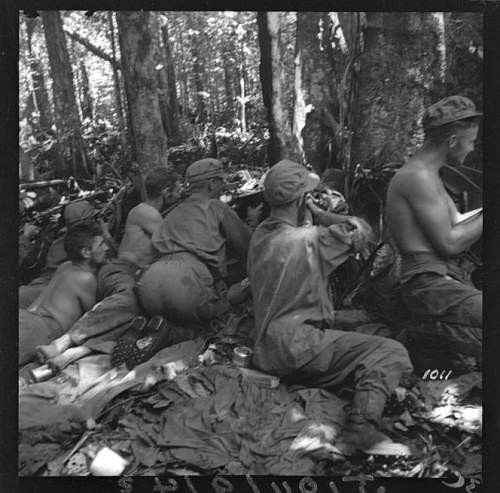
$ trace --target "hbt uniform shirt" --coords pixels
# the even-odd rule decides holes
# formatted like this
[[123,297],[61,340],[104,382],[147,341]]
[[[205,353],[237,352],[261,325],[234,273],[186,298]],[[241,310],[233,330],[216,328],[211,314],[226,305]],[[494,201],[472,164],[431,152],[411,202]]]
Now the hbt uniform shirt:
[[170,212],[164,219],[160,227],[153,235],[153,246],[156,251],[161,254],[180,252],[190,252],[196,256],[213,271],[218,271],[222,278],[227,274],[226,261],[226,241],[245,260],[250,239],[251,231],[240,219],[235,211],[218,199],[211,199],[197,193],[194,193]]
[[328,287],[328,277],[334,269],[344,262],[352,251],[352,234],[344,224],[334,225],[327,228],[319,226],[307,226],[297,227],[275,218],[267,218],[255,231],[250,244],[248,256],[248,271],[253,300],[255,318],[253,363],[263,370],[281,376],[305,365],[328,344],[336,339],[343,332],[324,329],[325,324],[333,328],[334,310]]

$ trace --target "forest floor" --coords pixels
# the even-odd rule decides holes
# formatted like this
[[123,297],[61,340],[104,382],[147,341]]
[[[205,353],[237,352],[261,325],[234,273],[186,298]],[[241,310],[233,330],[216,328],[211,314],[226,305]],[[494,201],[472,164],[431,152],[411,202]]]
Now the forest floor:
[[276,388],[242,379],[240,370],[231,362],[232,348],[247,341],[245,334],[223,329],[219,335],[202,346],[196,361],[180,371],[162,378],[147,390],[132,388],[120,394],[108,403],[95,422],[84,434],[85,441],[77,443],[83,433],[75,434],[71,440],[66,439],[57,457],[38,469],[37,475],[88,475],[90,462],[99,449],[107,446],[127,460],[126,475],[268,474],[273,475],[324,475],[328,476],[369,474],[375,477],[448,477],[455,471],[466,477],[481,479],[482,373],[470,373],[446,380],[429,380],[415,379],[412,388],[398,388],[387,404],[382,423],[382,430],[396,441],[407,445],[413,454],[409,457],[368,456],[364,454],[341,458],[332,453],[330,445],[342,426],[349,397],[335,395],[321,389],[287,387],[282,384]]

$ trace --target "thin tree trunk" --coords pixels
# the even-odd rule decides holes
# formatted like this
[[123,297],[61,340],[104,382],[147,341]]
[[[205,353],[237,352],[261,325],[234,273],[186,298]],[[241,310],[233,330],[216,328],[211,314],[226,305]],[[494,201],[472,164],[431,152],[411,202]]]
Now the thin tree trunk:
[[279,42],[280,26],[280,12],[257,12],[259,46],[261,55],[260,74],[264,104],[267,110],[270,136],[268,148],[268,161],[271,166],[280,160],[286,158],[299,158],[292,151],[291,137],[287,120],[283,110],[281,85],[282,81],[282,67]]
[[245,113],[246,106],[245,97],[246,99],[245,88],[245,73],[244,62],[241,63],[240,70],[240,93],[241,115],[241,131],[246,133],[246,111]]
[[133,136],[133,154],[142,171],[158,165],[167,165],[167,138],[163,130],[159,103],[154,61],[154,54],[151,35],[151,13],[142,11],[127,12],[121,11],[117,13],[118,26],[124,78],[130,116],[131,128]]
[[65,29],[64,32],[73,40],[77,42],[86,48],[92,53],[97,56],[107,61],[116,68],[119,69],[121,68],[120,62],[104,51],[76,33],[68,29]]
[[126,128],[122,96],[120,85],[120,79],[117,60],[117,49],[115,39],[115,29],[113,19],[113,13],[108,11],[108,23],[110,31],[110,35],[113,63],[111,63],[113,70],[113,80],[116,109],[118,124],[120,131],[120,136],[123,148],[126,146]]
[[82,59],[80,62],[81,86],[81,104],[83,120],[87,118],[91,121],[93,120],[93,103],[89,84],[89,80],[87,72],[84,61]]
[[204,95],[206,91],[204,82],[206,78],[205,62],[201,57],[200,45],[204,36],[203,31],[203,25],[201,19],[201,14],[197,12],[191,12],[190,17],[193,28],[193,34],[190,35],[191,55],[193,62],[192,74],[194,81],[196,108],[197,116],[196,118],[199,123],[207,121],[207,110]]
[[88,177],[87,159],[80,131],[81,125],[77,111],[73,82],[73,76],[61,18],[59,11],[42,11],[42,18],[51,71],[52,85],[55,110],[55,123],[58,135],[59,146],[58,159],[56,166],[56,173],[58,177],[67,177],[70,173],[77,177]]

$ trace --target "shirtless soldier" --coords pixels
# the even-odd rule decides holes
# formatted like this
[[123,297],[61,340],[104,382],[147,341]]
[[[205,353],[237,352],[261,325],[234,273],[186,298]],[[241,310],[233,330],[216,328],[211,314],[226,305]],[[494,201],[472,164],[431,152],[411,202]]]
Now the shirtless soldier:
[[105,243],[99,226],[90,224],[83,224],[71,228],[66,234],[64,241],[65,250],[70,260],[60,265],[48,285],[28,308],[19,310],[19,366],[23,365],[34,358],[36,346],[45,343],[63,334],[87,311],[93,307],[96,299],[97,273],[99,266],[103,264],[108,247]]
[[151,238],[153,233],[159,226],[162,220],[160,212],[163,206],[166,195],[174,185],[174,175],[164,167],[152,168],[146,178],[145,183],[147,199],[132,209],[128,215],[122,240],[118,252],[118,257],[102,267],[98,275],[98,294],[104,299],[74,325],[69,332],[49,345],[38,347],[39,355],[42,361],[55,357],[71,346],[83,344],[104,352],[111,352],[114,343],[128,325],[141,310],[134,289],[137,276],[143,268],[150,264],[153,256]]
[[424,145],[394,176],[389,186],[387,198],[387,219],[390,230],[402,257],[401,295],[408,309],[421,320],[437,322],[433,337],[449,350],[480,359],[482,339],[482,293],[473,286],[457,276],[449,263],[477,241],[482,234],[483,218],[481,213],[465,221],[445,189],[439,171],[445,165],[460,165],[473,149],[478,132],[478,113],[472,101],[462,96],[451,96],[441,100],[428,108],[423,117],[425,137]]

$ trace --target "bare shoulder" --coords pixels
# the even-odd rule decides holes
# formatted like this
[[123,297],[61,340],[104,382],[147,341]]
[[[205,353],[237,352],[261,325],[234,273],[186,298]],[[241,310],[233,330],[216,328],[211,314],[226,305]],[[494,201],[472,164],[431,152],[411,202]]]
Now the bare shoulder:
[[149,221],[157,219],[161,219],[161,215],[159,211],[153,207],[149,205],[144,203],[140,203],[129,212],[128,220],[133,222],[139,224],[145,221]]
[[94,288],[97,284],[97,279],[94,273],[84,270],[76,266],[73,266],[72,270],[68,272],[71,282],[79,287],[84,288]]
[[398,170],[392,179],[389,186],[389,193],[401,195],[415,194],[415,192],[434,189],[436,185],[436,177],[423,166],[420,166],[418,162],[412,162],[410,159],[410,162]]

